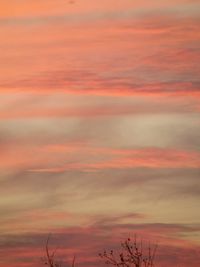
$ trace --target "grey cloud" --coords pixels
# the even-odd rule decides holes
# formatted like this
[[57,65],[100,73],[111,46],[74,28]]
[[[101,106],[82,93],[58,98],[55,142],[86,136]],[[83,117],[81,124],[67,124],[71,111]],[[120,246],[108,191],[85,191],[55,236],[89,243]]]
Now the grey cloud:
[[[18,216],[30,210],[36,211],[50,210],[53,208],[64,207],[71,210],[73,207],[77,208],[78,203],[88,203],[88,206],[93,201],[98,202],[108,196],[120,196],[120,199],[128,198],[127,189],[132,189],[132,197],[129,193],[129,201],[134,203],[139,196],[139,201],[142,204],[144,200],[140,195],[141,192],[147,192],[147,198],[151,201],[162,201],[170,196],[170,199],[180,199],[186,196],[193,199],[199,197],[199,169],[159,169],[135,168],[130,170],[105,170],[93,173],[89,172],[73,171],[67,171],[63,173],[33,173],[25,171],[14,174],[7,175],[0,183],[2,196],[14,193],[16,197],[24,197],[25,204],[13,207],[13,203],[8,204],[2,203],[0,215],[7,219]],[[30,197],[35,195],[36,193],[39,197],[38,201],[32,201]],[[108,199],[108,205],[111,205],[110,201]]]

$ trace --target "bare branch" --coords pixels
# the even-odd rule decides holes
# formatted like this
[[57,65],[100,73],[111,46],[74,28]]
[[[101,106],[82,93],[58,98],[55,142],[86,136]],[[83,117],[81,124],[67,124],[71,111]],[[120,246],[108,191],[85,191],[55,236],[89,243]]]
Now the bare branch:
[[[47,267],[61,267],[61,262],[60,262],[55,259],[56,253],[58,248],[56,248],[51,254],[49,248],[50,234],[49,234],[47,239],[45,248],[46,250],[45,264],[49,266]],[[71,266],[74,267],[75,267],[75,257],[74,255],[73,260]]]
[[106,264],[108,264],[119,267],[153,267],[154,265],[155,257],[157,246],[154,247],[149,244],[148,249],[147,247],[145,251],[144,248],[142,239],[139,244],[135,235],[133,242],[130,238],[129,238],[125,240],[125,241],[121,243],[121,246],[123,250],[121,253],[118,253],[116,258],[114,257],[114,253],[111,249],[111,252],[109,253],[105,250],[104,249],[104,253],[98,255],[103,259],[104,259]]

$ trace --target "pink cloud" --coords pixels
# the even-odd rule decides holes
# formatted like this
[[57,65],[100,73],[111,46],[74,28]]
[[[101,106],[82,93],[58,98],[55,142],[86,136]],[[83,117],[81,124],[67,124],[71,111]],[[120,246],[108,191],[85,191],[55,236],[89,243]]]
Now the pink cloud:
[[[144,243],[148,244],[149,240],[153,244],[158,241],[158,248],[156,261],[158,266],[164,266],[180,264],[185,267],[191,264],[195,267],[198,266],[199,255],[197,253],[199,247],[194,243],[187,241],[180,237],[180,233],[191,233],[200,229],[198,227],[175,224],[121,224],[115,224],[114,220],[108,220],[105,225],[100,219],[99,224],[85,228],[75,228],[52,229],[53,233],[50,240],[50,250],[52,251],[58,246],[57,258],[65,260],[63,262],[69,262],[75,253],[78,266],[88,266],[89,261],[92,266],[101,266],[101,261],[97,254],[105,249],[114,249],[114,251],[119,251],[121,241],[128,237],[134,237],[134,233],[138,234],[138,238],[142,237]],[[19,261],[31,267],[34,262],[36,267],[41,263],[39,259],[46,254],[43,250],[47,236],[47,234],[28,233],[21,236],[18,235],[7,237],[7,244],[1,243],[1,253],[7,251],[6,257],[4,262],[4,266],[19,266],[15,262]]]
[[[200,164],[200,156],[198,152],[192,151],[185,151],[170,149],[148,148],[150,149],[123,149],[107,149],[98,148],[94,149],[88,150],[89,155],[95,154],[98,155],[102,153],[106,156],[111,158],[107,160],[92,160],[88,163],[68,163],[60,167],[49,167],[29,170],[35,172],[62,172],[73,169],[84,170],[91,170],[114,169],[123,169],[140,167],[157,168],[199,168]],[[84,154],[88,151],[84,149]]]

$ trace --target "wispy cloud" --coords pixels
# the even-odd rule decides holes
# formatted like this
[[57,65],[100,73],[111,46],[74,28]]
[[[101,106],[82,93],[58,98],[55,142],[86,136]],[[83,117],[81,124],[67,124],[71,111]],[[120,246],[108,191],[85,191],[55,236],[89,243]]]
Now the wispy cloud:
[[199,267],[199,256],[196,252],[199,248],[199,210],[200,127],[199,123],[200,101],[200,61],[199,30],[200,22],[198,1],[177,0],[171,1],[87,0],[75,0],[73,4],[63,0],[23,1],[16,0],[11,4],[5,1],[0,4],[0,58],[0,192],[1,196],[0,209],[0,265],[12,267],[29,267],[42,265],[39,259],[43,254],[43,249],[48,233],[53,232],[51,246],[60,245],[59,257],[63,258],[77,254],[77,266],[102,266],[96,255],[105,248],[118,248],[117,244],[126,236],[136,233],[151,241],[159,242],[158,265],[165,267],[177,265]]

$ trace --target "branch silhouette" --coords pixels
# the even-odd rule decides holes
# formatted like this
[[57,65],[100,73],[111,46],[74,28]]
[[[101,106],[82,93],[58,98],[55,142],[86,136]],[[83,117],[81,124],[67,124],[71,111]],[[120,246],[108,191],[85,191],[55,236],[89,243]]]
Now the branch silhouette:
[[149,244],[148,249],[146,249],[146,254],[144,251],[142,239],[140,243],[137,240],[136,235],[133,241],[129,238],[125,240],[125,241],[121,243],[122,252],[120,253],[116,253],[112,250],[108,252],[105,249],[103,253],[99,253],[99,256],[104,260],[105,264],[113,265],[119,267],[154,267],[155,257],[157,248],[157,244],[153,246]]
[[[49,234],[47,239],[45,248],[46,252],[46,255],[44,261],[45,265],[48,265],[48,267],[61,267],[62,265],[62,263],[56,259],[56,253],[58,248],[57,248],[51,253],[49,249],[50,234]],[[75,267],[75,255],[74,255],[71,265],[71,267]]]

